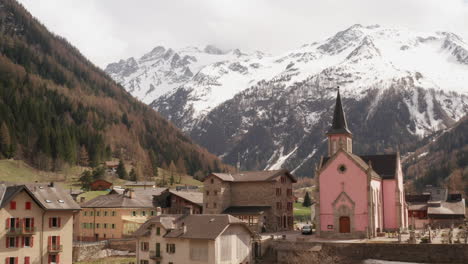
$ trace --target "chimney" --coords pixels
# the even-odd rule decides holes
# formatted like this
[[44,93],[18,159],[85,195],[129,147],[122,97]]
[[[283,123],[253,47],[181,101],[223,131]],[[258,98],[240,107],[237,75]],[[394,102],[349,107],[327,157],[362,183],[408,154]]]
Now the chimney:
[[80,197],[80,203],[84,203],[85,201],[85,197]]
[[128,192],[128,197],[131,199],[135,198],[134,197],[134,190],[132,189],[131,188]]

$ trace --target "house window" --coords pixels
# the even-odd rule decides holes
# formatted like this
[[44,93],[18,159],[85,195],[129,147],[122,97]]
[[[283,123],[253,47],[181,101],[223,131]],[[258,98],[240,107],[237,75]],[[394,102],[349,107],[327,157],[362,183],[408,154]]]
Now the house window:
[[87,211],[84,211],[83,214],[83,216],[87,216]]
[[90,216],[94,216],[94,211],[91,211],[90,214]]
[[96,223],[96,229],[100,228],[100,224],[98,223]]
[[213,203],[213,208],[217,208],[217,203]]
[[285,183],[286,181],[286,179],[283,175],[281,178],[281,183]]
[[49,220],[49,228],[60,228],[61,226],[61,218],[59,217],[50,217]]
[[140,264],[149,264],[149,261],[147,260],[140,260]]
[[113,229],[115,229],[115,224],[112,224],[111,227]]
[[132,211],[132,216],[136,216],[137,215],[136,211]]
[[27,202],[25,202],[25,210],[31,210],[31,202],[29,201]]
[[279,210],[283,209],[282,208],[282,203],[281,202],[277,202],[276,204],[276,208]]
[[113,216],[116,216],[116,212],[114,211],[113,210],[111,215]]
[[18,237],[6,237],[6,248],[18,248],[19,246],[19,241]]
[[49,258],[48,263],[51,264],[58,264],[59,262],[59,255],[57,254],[52,254],[48,256],[50,257]]
[[175,244],[168,244],[170,243],[166,244],[166,249],[167,253],[174,254],[176,250],[175,248]]
[[96,216],[100,216],[100,211],[96,211]]
[[107,216],[108,215],[108,211],[104,211],[104,216]]
[[141,211],[141,216],[146,216],[146,211]]
[[30,232],[33,231],[34,231],[34,218],[24,218],[23,222],[25,230]]
[[151,216],[154,216],[155,215],[155,211],[153,210],[151,210]]
[[344,173],[346,170],[346,166],[343,164],[342,164],[338,166],[338,170],[340,173]]
[[211,184],[214,184],[214,179],[212,179],[210,180]]
[[292,202],[288,202],[287,205],[287,210],[289,211],[293,209]]
[[206,190],[206,194],[208,197],[210,192],[208,190],[207,192]]
[[7,257],[5,261],[6,264],[17,264],[18,262],[18,257]]
[[219,194],[218,193],[215,189],[214,194],[215,195]]
[[207,202],[206,204],[206,208],[209,208],[209,204]]
[[287,196],[292,196],[292,189],[287,189]]
[[107,229],[107,224],[105,222],[103,225],[104,229]]
[[16,201],[10,201],[10,209],[12,210],[16,210]]
[[141,251],[149,251],[149,242],[141,242]]
[[276,196],[281,196],[281,188],[276,188]]
[[33,245],[33,237],[31,236],[24,236],[23,239],[22,246],[25,247],[32,247]]
[[160,227],[157,227],[156,230],[156,235],[158,235],[159,237],[160,233]]

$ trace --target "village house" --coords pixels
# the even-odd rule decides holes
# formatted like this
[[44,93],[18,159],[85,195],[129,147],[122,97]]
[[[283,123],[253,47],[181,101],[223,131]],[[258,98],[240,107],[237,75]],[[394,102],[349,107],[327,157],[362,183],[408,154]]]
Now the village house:
[[297,182],[296,178],[286,170],[261,171],[249,171],[230,174],[228,173],[213,173],[209,175],[204,179],[203,206],[203,212],[207,214],[230,214],[240,219],[249,225],[251,229],[257,232],[270,232],[288,230],[293,230],[294,224],[293,208],[294,198],[292,188],[292,184]]
[[137,240],[137,251],[136,255],[138,264],[182,264],[186,263],[199,264],[209,264],[234,263],[247,264],[252,263],[251,248],[252,250],[252,239],[254,235],[244,222],[230,215],[162,215],[151,218],[137,230],[134,234]]
[[202,214],[203,210],[203,193],[196,191],[176,191],[167,189],[166,191],[162,192],[160,196],[154,196],[154,200],[157,205],[162,208],[162,214],[182,214],[186,213],[191,214]]
[[147,189],[136,189],[114,190],[106,195],[102,195],[81,204],[82,211],[76,218],[74,230],[74,236],[76,241],[96,241],[109,239],[130,237],[134,231],[150,217],[156,215],[156,208],[153,202],[153,195],[160,195],[166,188],[149,188]]
[[353,153],[352,134],[348,128],[340,96],[338,91],[331,129],[327,132],[328,144],[328,157],[322,158],[315,174],[318,188],[316,192],[316,214],[317,230],[320,237],[350,238],[355,237],[372,237],[383,231],[394,231],[408,227],[407,207],[403,185],[403,176],[399,153],[379,155],[357,155]]
[[0,261],[7,264],[23,264],[48,263],[46,264],[72,263],[72,244],[73,222],[74,214],[79,213],[80,207],[67,192],[51,182],[50,184],[26,184],[22,185],[4,184],[0,184]]
[[90,183],[90,190],[93,191],[100,191],[112,189],[111,188],[113,184],[110,182],[102,179],[98,179]]
[[424,228],[428,226],[434,227],[445,228],[459,225],[464,223],[466,213],[465,200],[460,193],[450,194],[446,188],[427,186],[425,191],[421,194],[411,195],[406,195],[406,200],[409,207],[409,224],[417,229]]

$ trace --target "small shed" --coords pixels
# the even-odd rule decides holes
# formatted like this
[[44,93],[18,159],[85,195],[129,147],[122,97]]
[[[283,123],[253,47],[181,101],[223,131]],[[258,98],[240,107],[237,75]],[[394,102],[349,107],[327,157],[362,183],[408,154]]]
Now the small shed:
[[90,189],[93,191],[101,191],[111,189],[112,183],[108,181],[100,179],[93,181],[90,185]]

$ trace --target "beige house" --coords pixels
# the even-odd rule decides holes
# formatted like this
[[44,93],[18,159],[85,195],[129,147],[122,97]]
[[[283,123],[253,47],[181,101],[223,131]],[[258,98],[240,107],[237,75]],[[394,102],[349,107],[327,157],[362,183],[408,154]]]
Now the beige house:
[[251,253],[253,233],[241,220],[229,215],[161,215],[152,218],[139,228],[134,234],[137,239],[137,264],[183,264],[187,263],[198,264],[220,264],[224,263],[247,264],[252,263]]
[[149,188],[147,189],[135,189],[115,190],[106,195],[99,196],[91,200],[81,204],[82,211],[76,218],[74,230],[74,238],[78,241],[96,241],[116,238],[114,239],[129,237],[149,218],[156,215],[156,208],[153,202],[153,195],[160,195],[166,188]]
[[251,171],[232,174],[224,173],[213,173],[204,179],[204,203],[203,212],[207,214],[229,214],[239,218],[250,226],[254,231],[261,232],[269,232],[287,230],[292,230],[294,223],[293,210],[294,198],[292,188],[292,184],[298,181],[287,170],[260,171]]
[[72,263],[72,248],[73,216],[81,210],[79,206],[66,191],[50,183],[51,184],[0,185],[0,263],[12,264],[61,263]]

